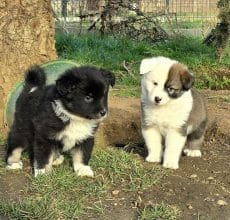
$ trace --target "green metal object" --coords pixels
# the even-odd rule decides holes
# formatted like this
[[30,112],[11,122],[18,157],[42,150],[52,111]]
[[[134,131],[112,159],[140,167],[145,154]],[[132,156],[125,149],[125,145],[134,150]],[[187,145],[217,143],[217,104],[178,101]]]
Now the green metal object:
[[[70,68],[75,66],[79,66],[76,62],[68,60],[54,60],[56,61],[52,61],[42,64],[41,67],[44,68],[46,74],[47,80],[47,84],[51,84],[54,83],[57,78],[66,70]],[[4,116],[4,120],[8,127],[11,127],[12,124],[14,119],[14,115],[16,103],[17,99],[21,92],[23,88],[23,81],[19,82],[18,82],[13,89],[12,89],[7,98],[7,102],[5,108]]]

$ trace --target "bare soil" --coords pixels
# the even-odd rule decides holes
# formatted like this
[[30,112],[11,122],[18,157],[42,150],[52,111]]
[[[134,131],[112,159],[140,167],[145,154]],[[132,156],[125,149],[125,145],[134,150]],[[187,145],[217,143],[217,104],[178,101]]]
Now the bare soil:
[[[214,91],[206,90],[201,92],[206,98],[208,111],[209,121],[204,144],[202,150],[203,156],[199,158],[182,157],[180,161],[180,168],[177,170],[170,170],[168,175],[164,177],[158,185],[151,187],[148,191],[144,190],[136,193],[129,193],[121,191],[110,200],[106,202],[106,208],[103,215],[96,219],[107,220],[124,220],[137,219],[138,211],[147,206],[162,203],[177,207],[181,211],[179,219],[188,220],[230,220],[230,91]],[[115,146],[130,152],[138,154],[145,164],[144,157],[147,153],[142,140],[140,130],[140,99],[113,97],[109,100],[110,114],[99,130],[96,140],[98,144],[105,147],[111,146]],[[29,181],[28,172],[24,171],[19,173],[7,175],[4,179],[0,178],[0,197],[17,200],[25,183]]]
[[[180,168],[177,170],[172,170],[161,182],[161,184],[154,186],[148,191],[140,192],[136,194],[121,194],[110,203],[110,205],[102,219],[120,219],[124,220],[133,219],[137,219],[137,210],[150,205],[159,204],[163,203],[175,206],[181,211],[180,219],[187,220],[203,219],[207,220],[230,220],[230,91],[216,91],[206,90],[202,92],[207,101],[208,115],[209,121],[204,144],[202,150],[203,156],[200,158],[182,157],[180,161]],[[139,154],[144,159],[147,153],[142,140],[140,130],[140,99],[120,98],[113,97],[110,101],[110,115],[102,127],[106,145],[122,147],[127,151]]]

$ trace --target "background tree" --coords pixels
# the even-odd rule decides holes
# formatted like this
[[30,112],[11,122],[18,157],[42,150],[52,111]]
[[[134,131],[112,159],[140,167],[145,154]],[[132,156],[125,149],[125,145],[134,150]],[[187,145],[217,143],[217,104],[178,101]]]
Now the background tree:
[[61,3],[61,13],[62,17],[64,17],[65,20],[67,16],[67,8],[68,0],[62,0]]
[[99,0],[88,0],[87,3],[87,7],[88,11],[98,11],[100,6],[100,2],[102,1]]
[[24,71],[32,64],[39,64],[56,58],[54,35],[54,28],[52,19],[51,0],[1,0],[0,3],[0,132],[5,131],[4,116],[4,108],[7,98],[7,96],[15,83],[23,78]]
[[224,50],[226,47],[228,43],[230,34],[230,0],[219,0],[219,1],[217,4],[217,5],[219,9],[219,17],[218,15],[219,21],[215,27],[207,36],[204,41],[205,44],[208,45],[213,45],[216,49],[216,55],[221,59],[222,55],[223,57]]

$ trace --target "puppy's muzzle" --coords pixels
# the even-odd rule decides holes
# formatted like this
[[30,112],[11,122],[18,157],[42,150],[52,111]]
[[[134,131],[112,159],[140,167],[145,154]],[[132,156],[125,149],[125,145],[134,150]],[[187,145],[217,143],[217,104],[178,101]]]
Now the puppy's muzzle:
[[105,109],[101,109],[99,112],[92,114],[87,117],[89,119],[95,119],[102,120],[107,117],[107,110]]
[[100,114],[101,117],[105,116],[107,112],[106,109],[102,109],[99,114]]
[[155,103],[158,104],[161,102],[162,98],[161,98],[157,96],[154,98]]

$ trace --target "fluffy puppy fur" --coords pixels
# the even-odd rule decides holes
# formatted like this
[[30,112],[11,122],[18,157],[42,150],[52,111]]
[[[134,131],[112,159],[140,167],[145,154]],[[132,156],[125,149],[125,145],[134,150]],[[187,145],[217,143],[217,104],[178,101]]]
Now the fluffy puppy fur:
[[141,81],[142,91],[141,99],[142,117],[142,132],[148,151],[148,156],[146,157],[146,161],[153,162],[159,162],[163,161],[163,166],[167,168],[177,169],[179,166],[179,159],[185,145],[184,153],[188,156],[197,157],[201,156],[200,146],[201,146],[203,139],[207,120],[206,115],[206,110],[204,102],[200,94],[196,90],[191,89],[194,79],[193,75],[188,71],[187,67],[174,60],[164,57],[155,57],[142,60],[140,67],[140,73],[142,77]]
[[38,66],[32,66],[26,73],[24,87],[16,103],[16,108],[14,121],[9,133],[6,151],[6,158],[7,168],[12,169],[22,169],[21,154],[23,150],[28,149],[31,155],[33,163],[34,176],[45,173],[51,170],[52,166],[62,163],[64,159],[60,152],[70,151],[72,158],[74,171],[80,176],[93,176],[93,172],[88,164],[94,144],[94,135],[100,123],[107,115],[108,110],[107,101],[109,85],[113,86],[115,82],[114,74],[106,70],[93,67],[75,67],[68,70],[56,80],[56,83],[52,85],[46,85],[46,77],[43,69]]

